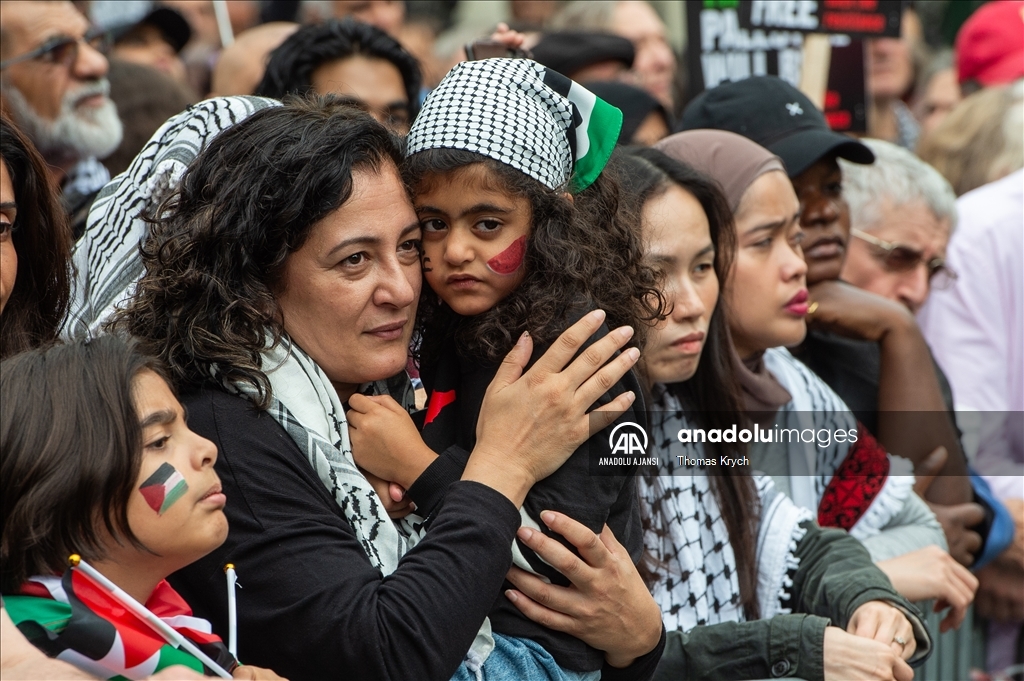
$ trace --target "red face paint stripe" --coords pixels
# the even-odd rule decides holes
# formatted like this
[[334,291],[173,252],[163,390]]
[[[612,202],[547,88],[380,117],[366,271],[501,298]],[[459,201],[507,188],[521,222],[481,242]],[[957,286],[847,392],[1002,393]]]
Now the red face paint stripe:
[[518,270],[522,263],[525,255],[526,245],[526,236],[521,236],[510,244],[505,250],[487,261],[488,267],[497,274],[508,275],[513,273]]

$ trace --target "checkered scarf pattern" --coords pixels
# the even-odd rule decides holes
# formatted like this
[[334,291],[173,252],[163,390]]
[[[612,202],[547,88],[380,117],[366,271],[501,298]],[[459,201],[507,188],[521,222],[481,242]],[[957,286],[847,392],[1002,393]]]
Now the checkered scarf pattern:
[[[262,367],[271,385],[272,398],[267,413],[282,426],[302,452],[351,525],[371,562],[386,576],[396,569],[399,558],[420,539],[422,519],[414,515],[396,523],[389,518],[376,492],[357,467],[353,457],[344,407],[330,380],[319,366],[285,335],[273,348],[270,337],[262,356]],[[404,372],[400,376],[364,385],[361,391],[367,394],[389,394],[407,410],[413,408],[413,395],[410,382]],[[255,398],[255,388],[248,383],[236,383],[225,387],[244,397]]]
[[[267,412],[290,436],[342,511],[371,563],[386,577],[396,571],[401,557],[422,538],[425,532],[424,519],[413,513],[396,522],[389,518],[378,495],[354,462],[344,406],[330,380],[316,362],[285,334],[276,346],[269,335],[262,356],[262,366],[271,386],[271,403]],[[407,411],[414,410],[414,393],[408,376],[404,371],[391,378],[365,384],[358,390],[365,395],[389,395]],[[471,657],[483,665],[494,646],[489,619],[485,619],[470,650]],[[225,384],[226,389],[240,396],[255,398],[255,387],[246,383]]]
[[617,142],[622,120],[621,112],[567,78],[531,60],[517,59],[488,59],[457,64],[428,96],[409,133],[407,155],[411,156],[430,149],[445,148],[469,151],[497,160],[522,172],[553,190],[568,188],[577,193],[591,184],[606,164]]
[[143,213],[154,209],[177,189],[187,167],[217,134],[264,108],[281,105],[277,101],[263,98],[240,96],[216,98],[204,101],[171,118],[157,130],[125,171],[106,184],[97,196],[89,212],[85,234],[74,246],[73,257],[76,273],[71,310],[63,333],[70,337],[82,337],[99,332],[102,325],[113,313],[117,305],[127,302],[144,272],[139,246],[149,234],[149,225],[142,217]]
[[[698,459],[707,455],[700,443],[680,443],[676,435],[679,429],[693,427],[676,397],[655,386],[651,439],[664,455],[659,455],[661,466],[657,476],[649,479],[641,478],[641,502],[650,525],[644,537],[645,548],[657,563],[658,581],[652,586],[652,593],[661,610],[666,630],[688,631],[696,626],[744,621],[735,555],[730,544],[728,531],[705,471],[676,465],[678,455]],[[761,509],[757,548],[758,601],[762,619],[790,612],[792,576],[799,564],[796,554],[797,544],[806,532],[799,524],[814,517],[811,513],[794,505],[785,495],[777,492],[769,476],[757,475],[755,479]]]

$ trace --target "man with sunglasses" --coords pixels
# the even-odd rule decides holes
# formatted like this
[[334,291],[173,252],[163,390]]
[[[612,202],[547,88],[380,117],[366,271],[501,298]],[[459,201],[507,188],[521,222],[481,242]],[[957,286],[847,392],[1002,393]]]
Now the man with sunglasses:
[[5,109],[41,152],[55,179],[62,187],[64,206],[76,227],[84,227],[84,218],[95,194],[109,179],[109,175],[98,161],[116,149],[122,138],[122,126],[114,104],[109,97],[108,64],[104,51],[103,37],[90,30],[89,21],[69,2],[3,1],[0,5],[0,98]]

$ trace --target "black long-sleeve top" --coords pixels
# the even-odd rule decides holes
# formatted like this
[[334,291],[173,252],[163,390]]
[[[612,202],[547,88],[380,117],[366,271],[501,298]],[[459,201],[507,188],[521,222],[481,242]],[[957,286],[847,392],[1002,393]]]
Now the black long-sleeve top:
[[[646,427],[641,387],[633,372],[629,371],[599,399],[595,406],[608,403],[618,395],[631,389],[637,397],[636,401],[609,426],[593,436],[577,449],[559,469],[533,486],[524,500],[523,509],[545,533],[575,551],[571,545],[540,522],[541,513],[546,510],[562,512],[599,534],[606,523],[637,563],[644,549],[635,465],[597,466],[602,458],[614,459],[608,436],[616,424],[630,422]],[[487,362],[464,356],[453,340],[446,344],[440,357],[421,368],[421,377],[429,395],[427,411],[417,416],[424,421],[422,435],[426,444],[439,454],[438,459],[408,491],[422,515],[430,515],[450,482],[459,479],[476,441],[476,426],[485,393],[499,366],[497,362]],[[571,635],[549,629],[527,618],[503,596],[496,601],[489,615],[495,632],[528,639],[538,642],[562,667],[579,671],[602,669],[604,654]],[[556,584],[567,586],[569,581],[520,542],[519,548],[532,570]],[[580,353],[611,330],[603,325],[581,348]],[[538,342],[534,349],[530,364],[540,358],[549,346]],[[585,311],[579,309],[572,322]]]
[[[215,389],[202,389],[183,397],[192,430],[216,443],[220,455],[215,466],[228,499],[225,510],[230,528],[226,544],[169,579],[199,616],[209,619],[217,632],[227,635],[225,563],[235,563],[240,588],[237,593],[239,660],[271,669],[293,681],[327,678],[447,681],[454,673],[495,601],[504,598],[500,588],[511,563],[510,547],[520,523],[520,513],[507,498],[487,486],[466,480],[452,483],[425,537],[402,558],[396,571],[386,578],[369,562],[353,530],[303,454],[277,422],[246,400]],[[614,670],[607,678],[648,679],[664,647],[664,637],[658,648],[625,670]]]

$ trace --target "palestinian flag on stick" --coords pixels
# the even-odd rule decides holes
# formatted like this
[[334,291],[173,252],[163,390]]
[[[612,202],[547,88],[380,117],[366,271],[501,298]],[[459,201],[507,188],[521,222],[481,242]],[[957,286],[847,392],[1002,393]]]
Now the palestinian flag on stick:
[[[105,590],[80,570],[68,569],[62,577],[34,577],[23,586],[20,595],[5,596],[5,606],[14,622],[32,643],[49,655],[104,679],[140,679],[173,665],[183,665],[203,674],[212,674],[196,657],[167,643],[151,626],[122,605]],[[198,647],[224,669],[231,670],[238,664],[206,620],[194,617],[188,605],[166,581],[161,581],[145,605],[152,612]]]

